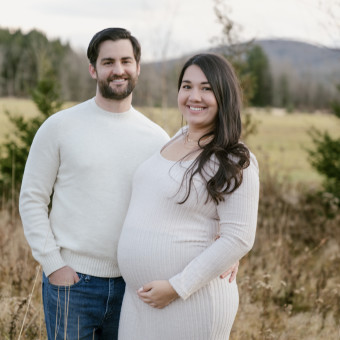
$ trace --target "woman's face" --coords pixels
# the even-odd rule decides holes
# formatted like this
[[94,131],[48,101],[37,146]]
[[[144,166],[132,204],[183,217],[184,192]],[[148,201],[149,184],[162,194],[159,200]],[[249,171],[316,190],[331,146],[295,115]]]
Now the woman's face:
[[191,65],[185,70],[179,92],[178,93],[178,107],[184,118],[188,123],[190,132],[199,131],[204,132],[210,130],[213,126],[218,109],[218,105],[215,96],[205,75],[201,69],[196,65]]

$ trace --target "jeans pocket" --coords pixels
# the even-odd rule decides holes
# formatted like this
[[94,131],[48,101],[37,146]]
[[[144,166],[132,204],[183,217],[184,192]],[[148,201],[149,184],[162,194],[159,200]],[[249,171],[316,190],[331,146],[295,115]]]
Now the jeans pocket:
[[71,289],[80,285],[83,283],[85,275],[80,273],[77,273],[78,277],[79,277],[79,281],[71,285],[57,285],[50,282],[48,278],[47,277],[47,282],[50,287],[57,290],[62,289]]

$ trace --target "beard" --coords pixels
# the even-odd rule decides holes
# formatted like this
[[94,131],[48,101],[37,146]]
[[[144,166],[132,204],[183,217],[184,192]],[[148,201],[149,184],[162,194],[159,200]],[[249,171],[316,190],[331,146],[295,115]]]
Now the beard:
[[127,79],[128,82],[127,85],[121,88],[114,89],[110,87],[110,82],[115,79],[120,79],[123,77],[119,77],[115,76],[105,80],[101,79],[98,80],[98,87],[101,94],[104,98],[115,100],[120,100],[124,99],[130,95],[134,89],[136,85],[138,77],[133,77],[129,76]]

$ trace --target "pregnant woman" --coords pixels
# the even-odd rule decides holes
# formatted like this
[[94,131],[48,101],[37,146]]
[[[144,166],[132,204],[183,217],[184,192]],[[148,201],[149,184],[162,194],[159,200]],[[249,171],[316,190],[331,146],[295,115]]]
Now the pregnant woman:
[[200,54],[188,59],[181,72],[178,84],[178,106],[187,124],[162,150],[143,163],[135,173],[132,196],[118,247],[118,258],[120,270],[126,282],[126,287],[119,327],[119,340],[227,340],[237,312],[239,299],[236,281],[230,283],[218,277],[225,269],[232,266],[252,248],[255,238],[259,193],[259,182],[257,160],[240,140],[241,130],[241,99],[238,81],[231,66],[223,57],[213,54]]

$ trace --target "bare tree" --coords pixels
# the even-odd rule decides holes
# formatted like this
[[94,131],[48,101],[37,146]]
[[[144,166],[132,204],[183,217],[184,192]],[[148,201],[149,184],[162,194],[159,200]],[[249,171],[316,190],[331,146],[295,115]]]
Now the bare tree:
[[338,45],[340,45],[340,40],[339,36],[340,28],[340,1],[338,0],[329,0],[325,1],[319,0],[318,3],[319,10],[326,14],[326,21],[320,22],[319,23],[320,25],[329,36],[332,40],[336,36],[338,40],[334,41]]
[[170,20],[169,25],[164,37],[164,42],[161,49],[161,60],[162,66],[161,71],[161,75],[162,83],[161,81],[162,107],[162,121],[164,129],[168,130],[168,121],[167,117],[168,105],[168,80],[167,75],[168,77],[167,57],[169,49],[171,42],[171,36],[173,29],[175,19],[178,12],[179,5],[179,1],[177,1],[174,8],[172,13],[170,16]]
[[[253,97],[254,83],[254,79],[252,73],[247,71],[247,65],[245,61],[246,60],[245,56],[253,46],[254,38],[247,41],[241,41],[240,34],[243,27],[231,19],[231,15],[232,11],[231,7],[226,4],[225,0],[214,0],[214,10],[217,18],[222,27],[222,34],[219,36],[212,39],[213,42],[217,42],[219,46],[219,50],[231,63],[235,69],[241,84],[243,92],[243,103],[245,108],[248,106],[249,100]],[[258,122],[253,119],[249,112],[245,110],[244,114],[242,138],[246,140],[249,135],[256,132]]]

